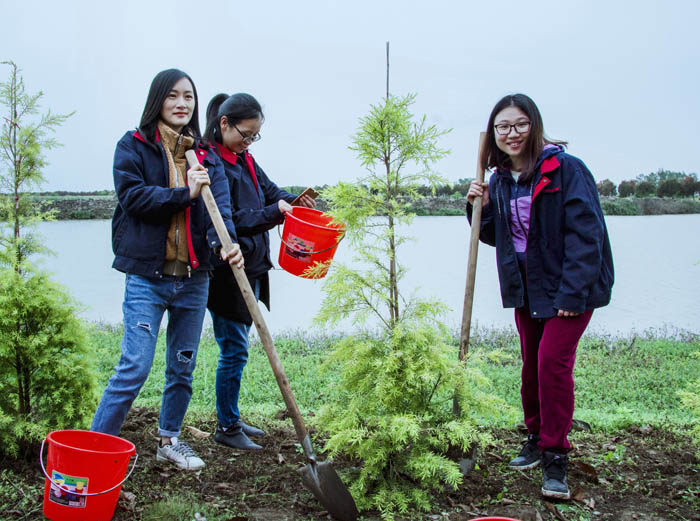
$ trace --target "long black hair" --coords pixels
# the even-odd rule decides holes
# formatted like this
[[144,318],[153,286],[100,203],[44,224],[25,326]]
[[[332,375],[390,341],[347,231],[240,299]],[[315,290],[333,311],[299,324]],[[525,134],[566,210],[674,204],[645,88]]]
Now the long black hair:
[[536,164],[545,144],[552,144],[565,146],[569,143],[564,141],[552,140],[545,135],[541,113],[532,99],[524,94],[514,94],[505,96],[494,106],[489,117],[484,148],[481,159],[481,167],[485,169],[496,168],[512,168],[510,157],[497,147],[494,124],[496,116],[504,109],[511,106],[515,106],[525,113],[531,122],[530,130],[522,154],[522,169],[520,180],[527,181],[534,176]]
[[150,143],[155,145],[156,139],[156,130],[164,102],[174,85],[182,78],[187,78],[192,85],[194,96],[195,104],[191,119],[187,125],[183,128],[182,132],[188,134],[197,140],[201,139],[198,114],[198,97],[196,88],[194,83],[190,76],[184,72],[178,69],[169,69],[159,72],[154,78],[151,84],[139,126],[139,133]]
[[264,115],[260,104],[252,95],[245,93],[240,93],[229,95],[221,93],[214,96],[210,101],[207,107],[206,116],[206,120],[205,139],[211,143],[216,142],[221,144],[222,140],[220,128],[220,123],[221,117],[226,116],[228,121],[229,126],[234,125],[243,120],[261,118],[264,122]]

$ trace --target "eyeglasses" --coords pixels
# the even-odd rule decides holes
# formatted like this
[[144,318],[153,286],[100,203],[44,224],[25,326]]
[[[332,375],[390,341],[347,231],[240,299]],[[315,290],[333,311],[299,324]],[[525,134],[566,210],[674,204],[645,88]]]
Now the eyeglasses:
[[518,134],[526,133],[530,129],[531,123],[530,121],[523,121],[512,125],[510,124],[500,124],[494,125],[496,132],[500,135],[510,135],[511,129],[515,129]]
[[248,144],[248,145],[261,139],[261,136],[259,132],[251,136],[247,136],[242,133],[237,127],[236,125],[232,125],[238,132],[241,136],[243,141],[243,143]]

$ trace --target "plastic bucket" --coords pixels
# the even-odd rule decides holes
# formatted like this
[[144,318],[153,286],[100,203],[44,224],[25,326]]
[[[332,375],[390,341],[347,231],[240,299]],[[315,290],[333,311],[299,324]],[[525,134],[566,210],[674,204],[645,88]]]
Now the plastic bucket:
[[[332,218],[328,215],[314,209],[296,206],[286,216],[280,244],[279,264],[282,268],[291,274],[305,278],[320,278],[324,277],[337,248],[345,233],[345,225],[338,223],[332,223]],[[304,272],[310,267],[320,264],[326,264],[326,269],[315,276],[305,275]]]
[[[46,478],[43,505],[43,513],[49,519],[55,521],[108,521],[112,519],[122,485],[131,474],[138,458],[134,444],[119,437],[95,432],[78,430],[62,430],[49,433],[41,446],[40,461],[42,469]],[[47,465],[43,465],[43,449],[45,442],[48,442]],[[132,456],[135,458],[130,473],[125,476],[129,461]]]
[[469,521],[521,521],[513,518],[499,517],[482,517],[480,518],[475,518]]

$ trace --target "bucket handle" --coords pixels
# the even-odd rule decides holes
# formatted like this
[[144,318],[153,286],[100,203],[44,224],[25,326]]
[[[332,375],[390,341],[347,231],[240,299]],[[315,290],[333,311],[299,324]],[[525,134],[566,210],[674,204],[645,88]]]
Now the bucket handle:
[[45,438],[42,442],[40,452],[40,466],[45,477],[54,485],[64,492],[79,496],[85,497],[101,495],[112,491],[120,486],[128,480],[135,468],[136,463],[138,459],[138,454],[134,454],[134,458],[131,469],[126,476],[121,482],[105,491],[90,493],[81,493],[63,488],[63,486],[52,479],[48,474],[45,468],[43,460],[43,453],[46,440]]
[[287,247],[293,251],[299,252],[308,255],[319,254],[330,250],[338,246],[345,236],[346,232],[347,231],[343,230],[341,235],[335,244],[329,247],[322,250],[316,251],[305,251],[298,249],[284,241],[280,229],[280,225],[278,225],[277,228],[280,239],[283,244]]

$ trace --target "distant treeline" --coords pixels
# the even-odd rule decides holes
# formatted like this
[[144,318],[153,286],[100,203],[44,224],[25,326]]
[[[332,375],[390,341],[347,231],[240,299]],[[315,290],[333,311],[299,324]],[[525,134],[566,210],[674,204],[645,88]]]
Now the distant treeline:
[[[664,170],[660,169],[656,172],[638,175],[635,179],[623,181],[617,185],[607,178],[597,183],[603,209],[606,215],[647,215],[700,213],[700,181],[697,174]],[[117,203],[114,190],[98,190],[85,192],[69,191],[37,192],[30,195],[38,200],[44,210],[54,210],[57,219],[110,219]],[[463,178],[454,183],[449,183],[435,187],[421,186],[416,189],[425,198],[410,208],[416,215],[463,215],[466,195],[473,179]],[[282,187],[285,191],[298,194],[308,187],[293,185]],[[328,209],[324,200],[319,200],[318,208],[322,210]],[[329,185],[314,186],[315,191],[321,191]],[[0,221],[7,218],[0,213]],[[0,193],[1,197],[9,195]]]

